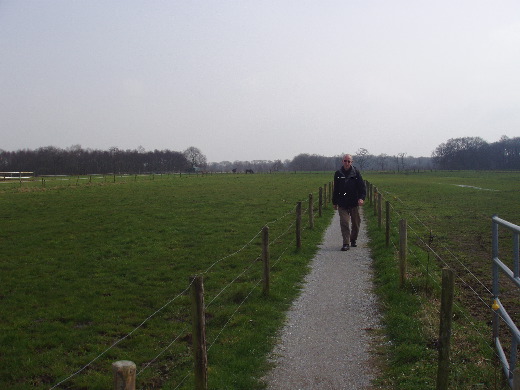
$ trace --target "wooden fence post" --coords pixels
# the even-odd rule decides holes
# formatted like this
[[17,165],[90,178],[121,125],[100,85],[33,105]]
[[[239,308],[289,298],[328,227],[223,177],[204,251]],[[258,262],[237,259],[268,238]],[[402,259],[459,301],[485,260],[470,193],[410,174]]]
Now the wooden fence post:
[[400,244],[399,256],[400,262],[399,260],[400,276],[400,286],[403,287],[405,283],[406,279],[407,257],[407,227],[406,220],[402,219],[399,224]]
[[264,226],[262,233],[262,248],[263,270],[263,292],[264,296],[268,296],[270,287],[270,269],[269,246],[269,226]]
[[377,215],[377,204],[378,192],[377,188],[378,187],[374,188],[373,199],[374,202],[373,203],[374,215]]
[[195,367],[194,371],[195,377],[195,390],[207,390],[207,374],[208,364],[207,360],[206,339],[205,320],[204,297],[203,278],[199,275],[190,278],[192,299],[192,319],[193,329],[192,333],[194,357],[195,361]]
[[452,270],[445,268],[442,271],[442,283],[441,306],[440,322],[439,341],[439,355],[436,390],[448,390],[449,372],[449,357],[451,333],[452,312],[454,285],[454,276]]
[[318,210],[318,214],[320,218],[322,217],[322,213],[323,197],[323,189],[321,186],[319,189]]
[[388,201],[385,202],[386,208],[386,247],[389,247],[390,243],[390,202]]
[[314,229],[314,212],[313,199],[313,195],[311,192],[309,195],[309,206],[308,210],[309,216],[309,223],[310,229]]
[[380,230],[382,226],[382,196],[379,192],[378,197],[377,207],[378,213],[378,226]]
[[301,215],[302,203],[298,201],[296,209],[296,245],[297,249],[301,249]]
[[330,182],[328,183],[329,187],[329,193],[328,191],[329,197],[329,203],[332,203],[332,193],[333,189],[332,186],[332,182]]
[[324,184],[323,188],[324,188],[323,198],[324,204],[325,209],[327,206],[328,197],[327,194],[327,184]]
[[114,382],[113,380],[114,390],[135,390],[136,374],[136,366],[134,362],[128,361],[118,361],[112,364]]

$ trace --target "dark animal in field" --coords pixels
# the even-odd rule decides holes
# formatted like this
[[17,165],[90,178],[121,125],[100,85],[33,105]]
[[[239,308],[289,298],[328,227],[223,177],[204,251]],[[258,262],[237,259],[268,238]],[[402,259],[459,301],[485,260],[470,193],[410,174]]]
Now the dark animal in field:
[[251,169],[246,169],[245,172],[246,174],[251,173],[249,174],[254,174],[253,170]]
[[235,168],[231,170],[233,171],[231,172],[236,173],[237,169]]

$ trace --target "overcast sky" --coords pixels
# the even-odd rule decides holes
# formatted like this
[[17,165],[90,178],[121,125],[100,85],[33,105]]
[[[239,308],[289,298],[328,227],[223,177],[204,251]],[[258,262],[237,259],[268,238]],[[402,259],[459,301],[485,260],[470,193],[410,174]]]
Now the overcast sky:
[[365,148],[372,154],[430,156],[435,147],[453,137],[477,136],[493,143],[503,135],[520,136],[520,0],[262,0],[31,0],[0,0],[0,149],[11,150],[49,146],[64,148],[79,144],[84,148],[157,149],[184,150],[191,145],[200,148],[210,162],[245,160],[286,160],[302,153],[332,156]]

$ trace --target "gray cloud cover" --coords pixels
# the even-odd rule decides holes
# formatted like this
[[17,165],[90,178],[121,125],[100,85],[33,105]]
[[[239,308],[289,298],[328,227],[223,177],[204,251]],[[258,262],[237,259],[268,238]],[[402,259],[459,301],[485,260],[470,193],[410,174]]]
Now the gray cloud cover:
[[297,153],[313,153],[331,156],[365,147],[373,154],[404,154],[427,157],[439,144],[453,137],[479,136],[492,143],[503,135],[518,136],[520,129],[520,2],[516,1],[348,1],[136,1],[5,0],[0,3],[0,149],[9,150],[47,146],[67,147],[78,143],[85,148],[106,149],[110,147],[183,150],[192,145],[200,148],[210,161],[293,158]]

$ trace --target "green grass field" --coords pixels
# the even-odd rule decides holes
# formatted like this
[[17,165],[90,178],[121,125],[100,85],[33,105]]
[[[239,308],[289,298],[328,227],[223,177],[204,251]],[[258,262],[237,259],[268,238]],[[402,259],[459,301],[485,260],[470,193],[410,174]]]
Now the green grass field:
[[[137,388],[193,389],[192,369],[189,276],[204,273],[206,295],[209,356],[209,386],[213,389],[262,389],[261,377],[269,367],[266,358],[274,343],[286,309],[297,294],[300,284],[333,213],[330,205],[316,221],[315,229],[303,231],[303,248],[296,252],[294,238],[294,211],[296,202],[301,200],[306,211],[308,194],[312,192],[316,201],[318,188],[332,180],[332,172],[316,174],[165,176],[47,179],[43,182],[0,184],[0,379],[0,388],[18,389],[35,388],[48,389],[63,381],[56,389],[108,389],[112,383],[111,364],[118,360],[133,360],[138,366]],[[413,174],[378,174],[367,172],[363,176],[378,188],[391,203],[393,223],[404,217],[408,222],[410,251],[409,281],[405,290],[397,287],[396,248],[387,249],[369,203],[365,207],[375,265],[377,292],[380,296],[386,342],[379,346],[381,373],[378,385],[382,388],[407,389],[435,389],[439,281],[440,269],[447,264],[458,272],[450,389],[503,389],[503,379],[491,345],[489,298],[484,286],[491,287],[491,214],[496,214],[520,225],[520,173],[478,172],[425,172]],[[260,231],[265,224],[270,227],[272,279],[270,298],[262,297]],[[505,296],[515,318],[520,320],[518,292]],[[437,256],[428,255],[423,244],[430,236]]]
[[[294,228],[296,202],[301,200],[307,208],[310,192],[317,200],[318,188],[331,180],[332,174],[288,174],[284,175],[239,175],[132,177],[93,181],[84,180],[52,181],[4,185],[0,190],[1,228],[0,239],[0,389],[50,388],[78,371],[83,370],[56,388],[91,389],[110,388],[112,380],[111,363],[118,360],[133,360],[138,366],[137,388],[192,388],[191,324],[189,296],[185,293],[190,275],[204,273],[209,353],[209,382],[211,388],[261,388],[259,377],[267,367],[265,356],[271,348],[287,306],[297,293],[299,285],[332,214],[331,206],[316,221],[314,230],[303,230],[303,248],[296,252]],[[270,227],[272,279],[270,298],[263,298],[261,280],[262,271],[260,231],[266,223]]]
[[[456,272],[456,292],[452,336],[450,389],[505,389],[502,372],[491,343],[491,242],[491,215],[496,214],[520,226],[520,172],[423,172],[414,174],[366,174],[365,178],[378,188],[385,201],[391,202],[392,244],[388,250],[385,244],[384,223],[381,230],[373,213],[369,210],[371,244],[375,261],[377,290],[383,304],[385,331],[389,341],[381,353],[388,359],[380,381],[382,387],[401,389],[435,389],[437,362],[437,347],[440,300],[440,269],[447,266]],[[397,259],[398,235],[397,224],[400,219],[405,219],[408,225],[409,263],[407,285],[399,289]],[[502,301],[517,324],[520,320],[520,303],[517,290],[502,280]],[[503,259],[512,259],[512,236],[501,229],[500,246]],[[510,345],[511,335],[501,329],[503,344]],[[426,250],[427,243],[435,252]]]

